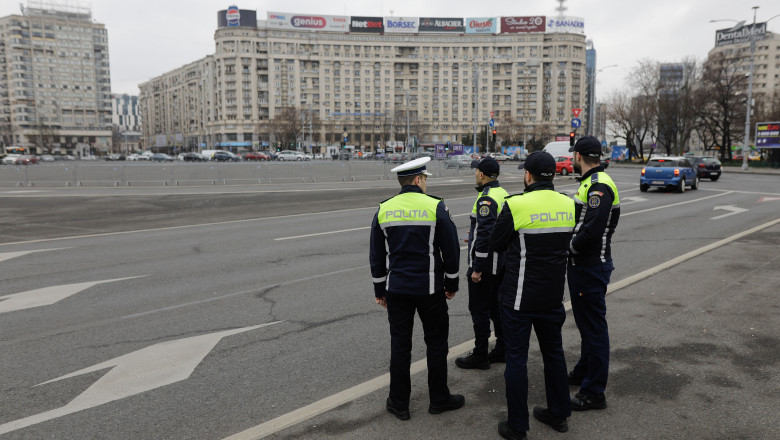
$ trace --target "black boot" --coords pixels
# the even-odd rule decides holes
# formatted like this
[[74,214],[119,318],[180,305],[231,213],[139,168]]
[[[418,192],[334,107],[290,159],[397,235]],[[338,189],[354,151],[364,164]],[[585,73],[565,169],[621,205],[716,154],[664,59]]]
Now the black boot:
[[464,357],[460,357],[455,360],[455,364],[459,367],[465,369],[477,369],[486,370],[490,368],[490,363],[487,356],[483,355],[484,356],[475,355],[473,352],[468,355]]

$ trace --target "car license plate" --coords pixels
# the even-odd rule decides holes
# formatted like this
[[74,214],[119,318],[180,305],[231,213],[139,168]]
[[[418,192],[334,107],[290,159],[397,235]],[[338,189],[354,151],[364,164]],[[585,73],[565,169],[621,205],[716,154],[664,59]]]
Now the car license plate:
[[651,182],[653,183],[652,184],[658,185],[662,185],[666,183],[664,181],[660,181],[656,180]]

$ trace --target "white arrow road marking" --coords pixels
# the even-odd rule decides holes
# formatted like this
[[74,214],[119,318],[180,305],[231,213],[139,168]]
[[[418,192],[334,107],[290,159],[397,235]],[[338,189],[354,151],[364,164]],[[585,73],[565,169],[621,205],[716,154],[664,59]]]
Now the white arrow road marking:
[[3,434],[141,393],[187,379],[195,369],[223,337],[237,334],[283,322],[277,321],[265,324],[218,332],[159,343],[142,349],[42,383],[37,386],[112,367],[112,369],[76,398],[62,407],[0,425],[0,434]]
[[96,285],[106,283],[132,279],[146,276],[147,275],[89,282],[47,287],[24,292],[17,293],[4,296],[0,296],[0,313],[4,313],[53,304]]
[[756,202],[759,203],[760,203],[772,201],[776,201],[780,200],[780,197],[762,197]]
[[38,250],[24,251],[14,252],[0,253],[0,262],[33,253],[41,252],[45,252],[66,249],[70,249],[66,247],[67,248],[62,248],[46,249]]
[[642,197],[636,196],[632,197],[623,197],[620,203],[622,205],[620,206],[634,203],[638,203],[647,201],[648,199]]
[[730,216],[736,214],[748,211],[749,209],[742,208],[736,207],[733,205],[725,205],[721,206],[717,206],[712,209],[717,210],[725,210],[730,212],[722,215],[710,218],[710,219],[714,220],[719,219]]

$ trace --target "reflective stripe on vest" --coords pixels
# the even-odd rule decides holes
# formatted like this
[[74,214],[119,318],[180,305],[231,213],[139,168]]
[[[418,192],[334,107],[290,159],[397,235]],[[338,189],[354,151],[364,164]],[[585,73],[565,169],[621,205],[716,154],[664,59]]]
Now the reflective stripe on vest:
[[521,302],[524,283],[525,265],[527,261],[526,254],[527,250],[524,235],[532,234],[561,233],[571,232],[575,225],[574,213],[575,209],[573,199],[552,190],[538,190],[518,196],[509,197],[506,202],[514,221],[514,228],[519,233],[520,253],[520,265],[518,276],[514,309],[519,310]]

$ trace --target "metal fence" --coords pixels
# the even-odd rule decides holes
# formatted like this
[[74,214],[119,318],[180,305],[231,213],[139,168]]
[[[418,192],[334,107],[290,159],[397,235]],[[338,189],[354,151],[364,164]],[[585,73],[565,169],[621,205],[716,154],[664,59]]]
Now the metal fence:
[[[257,184],[292,182],[301,183],[380,180],[394,177],[390,170],[399,164],[370,160],[283,162],[201,163],[83,163],[77,162],[31,165],[0,165],[0,187],[20,186],[154,186]],[[447,168],[444,161],[431,161],[428,166],[429,171],[436,177],[469,175],[473,173],[470,169],[456,168]]]

